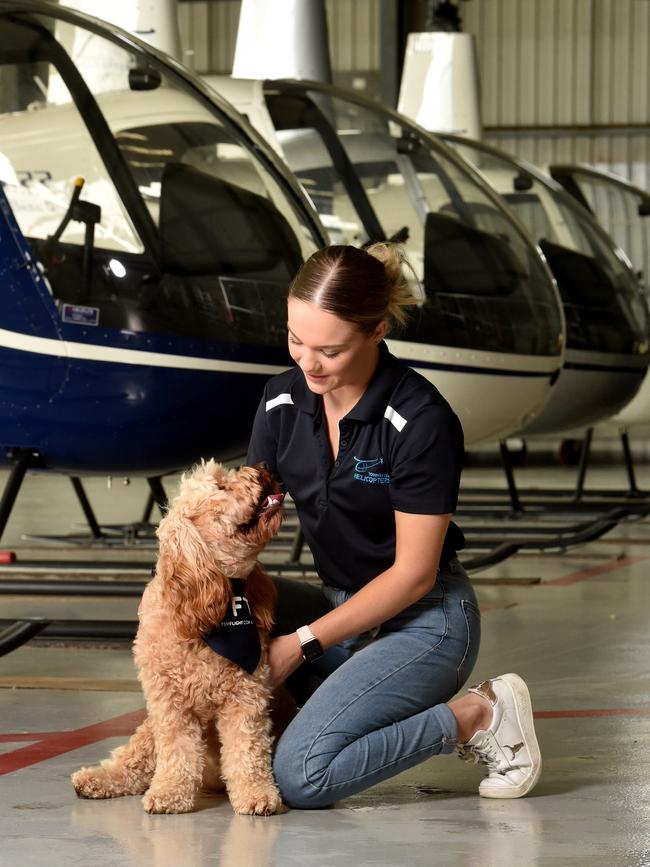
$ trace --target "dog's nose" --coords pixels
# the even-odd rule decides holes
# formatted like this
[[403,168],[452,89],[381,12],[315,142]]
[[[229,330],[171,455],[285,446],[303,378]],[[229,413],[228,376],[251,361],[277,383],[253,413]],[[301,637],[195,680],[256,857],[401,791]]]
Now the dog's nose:
[[270,469],[268,463],[265,461],[259,461],[261,462],[257,462],[254,466],[259,469],[268,471]]

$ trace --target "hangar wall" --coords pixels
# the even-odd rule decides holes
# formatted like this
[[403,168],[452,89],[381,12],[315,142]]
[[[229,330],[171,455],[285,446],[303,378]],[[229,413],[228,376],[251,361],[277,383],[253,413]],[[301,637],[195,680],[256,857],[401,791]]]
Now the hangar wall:
[[[487,140],[541,165],[553,162],[587,162],[617,172],[643,188],[650,188],[650,6],[647,0],[474,0],[460,5],[465,30],[476,35],[482,81],[482,108]],[[382,0],[327,0],[332,65],[336,82],[376,94],[380,68],[381,20]],[[179,4],[181,34],[187,63],[199,73],[227,73],[231,72],[241,0]]]
[[465,30],[476,35],[482,80],[482,105],[486,139],[539,165],[552,162],[586,162],[615,171],[646,189],[650,184],[650,123],[650,4],[644,0],[475,0],[462,6]]

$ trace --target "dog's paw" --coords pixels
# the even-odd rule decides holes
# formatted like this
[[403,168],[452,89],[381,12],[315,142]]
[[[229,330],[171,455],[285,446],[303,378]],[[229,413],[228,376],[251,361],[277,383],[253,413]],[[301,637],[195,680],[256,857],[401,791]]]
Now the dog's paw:
[[280,794],[276,787],[253,794],[246,798],[231,799],[231,803],[234,811],[239,814],[246,815],[253,815],[266,816],[286,812],[287,808],[283,805]]
[[142,799],[143,806],[146,812],[152,814],[174,814],[185,813],[193,811],[195,803],[195,798],[193,793],[191,796],[177,791],[165,791],[151,787],[145,794]]
[[111,788],[108,780],[104,771],[101,767],[83,767],[71,775],[71,782],[78,796],[91,799],[101,799],[114,797],[115,793]]

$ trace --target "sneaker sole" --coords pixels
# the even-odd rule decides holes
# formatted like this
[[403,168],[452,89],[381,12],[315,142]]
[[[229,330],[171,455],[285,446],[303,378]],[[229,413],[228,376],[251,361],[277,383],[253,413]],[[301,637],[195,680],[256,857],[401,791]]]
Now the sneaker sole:
[[523,679],[516,674],[510,673],[497,678],[506,683],[513,693],[517,718],[532,765],[530,775],[518,785],[510,788],[479,786],[479,794],[483,797],[499,799],[511,799],[523,797],[537,784],[541,775],[542,765],[541,755],[534,727],[532,705],[528,688]]

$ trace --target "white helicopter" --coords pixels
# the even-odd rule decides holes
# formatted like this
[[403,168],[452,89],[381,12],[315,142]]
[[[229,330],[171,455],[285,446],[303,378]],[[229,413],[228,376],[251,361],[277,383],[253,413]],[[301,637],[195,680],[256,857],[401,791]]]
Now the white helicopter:
[[554,433],[589,426],[620,411],[636,394],[650,362],[650,329],[647,309],[628,258],[595,220],[546,175],[533,166],[480,141],[481,130],[478,65],[473,35],[460,32],[459,20],[451,27],[409,35],[400,91],[399,107],[457,150],[503,198],[541,248],[559,285],[567,327],[566,359],[556,387],[540,415],[523,425],[520,433]]
[[[613,173],[581,164],[575,165],[556,164],[549,166],[549,174],[588,211],[593,214],[628,257],[639,276],[646,293],[646,299],[650,301],[650,194]],[[650,424],[650,374],[647,374],[635,398],[610,420],[624,433],[631,427]]]
[[596,221],[553,180],[526,162],[487,145],[461,137],[443,134],[444,138],[477,167],[494,188],[516,212],[544,253],[557,280],[562,297],[567,325],[566,359],[556,388],[542,412],[519,432],[531,434],[558,432],[588,427],[621,411],[638,392],[650,364],[650,322],[645,298],[628,258]]

